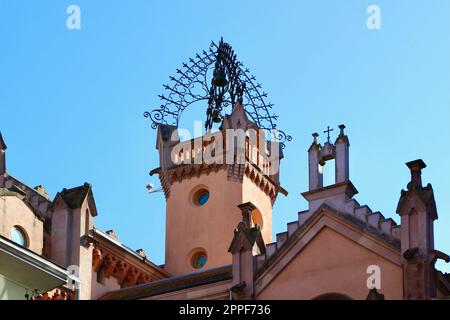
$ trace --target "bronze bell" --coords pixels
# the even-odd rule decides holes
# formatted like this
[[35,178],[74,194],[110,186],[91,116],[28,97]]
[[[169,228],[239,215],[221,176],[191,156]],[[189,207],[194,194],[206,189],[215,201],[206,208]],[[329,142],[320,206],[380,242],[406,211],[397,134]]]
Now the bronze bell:
[[216,70],[213,80],[213,85],[217,87],[223,87],[227,86],[228,82],[225,75],[224,69],[221,67]]
[[218,111],[217,109],[213,111],[213,115],[212,120],[214,123],[221,123],[222,121],[222,116],[219,110]]

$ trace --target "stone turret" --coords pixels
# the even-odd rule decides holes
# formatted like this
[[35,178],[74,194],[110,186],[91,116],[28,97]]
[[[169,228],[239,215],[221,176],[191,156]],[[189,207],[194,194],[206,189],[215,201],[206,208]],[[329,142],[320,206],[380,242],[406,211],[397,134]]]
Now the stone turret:
[[436,290],[434,266],[435,260],[433,222],[438,218],[433,189],[431,185],[423,186],[421,174],[426,165],[421,159],[406,163],[411,172],[411,179],[407,186],[407,190],[402,190],[399,202],[397,208],[397,212],[401,218],[401,245],[402,261],[404,272],[404,291],[406,299],[429,299],[436,296]]
[[81,281],[79,292],[79,299],[91,299],[91,293],[92,270],[93,248],[93,240],[92,233],[94,216],[98,215],[94,199],[91,184],[85,183],[84,185],[69,189],[64,189],[56,195],[52,208],[51,219],[51,253],[50,257],[52,261],[66,268],[78,276]]

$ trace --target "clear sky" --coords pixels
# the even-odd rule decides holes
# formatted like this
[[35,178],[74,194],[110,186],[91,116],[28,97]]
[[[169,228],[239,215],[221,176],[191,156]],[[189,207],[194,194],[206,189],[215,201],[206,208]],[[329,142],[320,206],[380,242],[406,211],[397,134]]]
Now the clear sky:
[[[234,47],[239,59],[249,68],[263,86],[280,117],[278,125],[295,139],[287,145],[281,171],[282,184],[289,192],[288,197],[279,196],[274,211],[274,233],[286,231],[286,223],[297,219],[297,212],[306,209],[306,202],[299,194],[307,189],[307,150],[312,140],[311,133],[346,123],[351,145],[350,156],[351,180],[360,192],[356,197],[359,202],[399,222],[395,211],[400,192],[409,180],[409,172],[404,163],[421,157],[428,165],[423,174],[424,182],[433,184],[440,218],[435,224],[436,248],[450,253],[450,147],[450,0],[361,0],[225,1],[71,0],[1,0],[0,7],[0,129],[8,145],[8,168],[10,173],[30,185],[44,184],[52,197],[61,189],[77,186],[87,181],[92,183],[99,213],[94,224],[103,230],[114,229],[124,243],[135,249],[144,248],[156,263],[164,263],[165,207],[163,193],[149,195],[144,186],[148,183],[158,184],[157,178],[148,176],[149,171],[159,165],[155,145],[156,133],[142,114],[160,105],[157,95],[163,91],[162,86],[183,62],[209,46],[211,40],[218,41],[221,36]],[[76,3],[81,9],[81,30],[66,29],[67,7]],[[381,30],[368,30],[366,9],[373,3],[381,8]],[[204,110],[198,107],[197,118],[204,121]],[[442,262],[440,268],[450,271]]]

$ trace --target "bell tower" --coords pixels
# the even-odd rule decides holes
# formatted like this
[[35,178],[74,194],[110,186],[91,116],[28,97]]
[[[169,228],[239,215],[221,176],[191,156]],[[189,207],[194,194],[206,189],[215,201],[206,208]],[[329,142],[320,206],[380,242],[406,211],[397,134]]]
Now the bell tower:
[[[233,258],[228,253],[228,248],[233,238],[233,231],[243,217],[238,205],[251,201],[255,207],[252,211],[250,221],[251,225],[259,225],[265,243],[272,242],[272,209],[278,192],[287,193],[279,184],[279,173],[271,172],[271,167],[278,168],[280,159],[275,157],[272,159],[259,150],[258,144],[269,145],[252,139],[252,134],[257,133],[257,127],[249,121],[241,104],[237,104],[230,115],[225,115],[221,130],[215,133],[208,133],[203,136],[186,141],[180,141],[175,127],[159,125],[157,137],[157,146],[160,156],[160,167],[151,172],[158,173],[166,198],[166,255],[165,270],[174,275],[179,275],[230,264]],[[278,144],[272,142],[270,148],[280,148]],[[255,137],[261,139],[265,137]]]
[[[279,192],[286,194],[279,181],[279,170],[284,142],[293,139],[277,128],[276,117],[271,109],[273,105],[264,101],[268,94],[261,92],[261,86],[237,58],[231,46],[222,40],[217,44],[212,42],[208,51],[204,51],[177,70],[177,77],[170,77],[171,85],[164,85],[165,93],[159,96],[162,102],[160,107],[143,115],[152,121],[152,128],[157,129],[156,148],[159,152],[161,166],[151,171],[151,175],[158,173],[166,201],[166,240],[165,269],[174,276],[231,264],[232,258],[228,251],[236,226],[242,221],[242,213],[237,205],[252,202],[252,210],[248,212],[248,227],[260,230],[262,242],[269,243],[272,237],[272,208]],[[186,130],[181,129],[179,125],[181,114],[194,103],[204,103],[206,110],[205,133],[192,139],[186,137]]]

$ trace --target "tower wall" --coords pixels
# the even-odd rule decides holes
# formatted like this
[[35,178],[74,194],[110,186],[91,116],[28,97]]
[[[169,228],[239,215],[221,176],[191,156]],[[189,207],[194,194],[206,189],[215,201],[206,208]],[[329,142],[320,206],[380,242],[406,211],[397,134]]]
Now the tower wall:
[[[236,206],[242,202],[242,184],[238,182],[228,181],[226,169],[222,169],[217,172],[206,174],[179,182],[174,182],[171,186],[171,196],[167,199],[166,218],[166,259],[165,270],[174,275],[184,274],[197,271],[192,265],[192,256],[200,249],[205,251],[207,255],[207,262],[203,268],[207,269],[231,263],[231,256],[227,253],[228,247],[233,235],[234,228],[241,219],[240,211]],[[193,198],[194,193],[203,188],[209,191],[209,200],[202,206],[196,205]]]
[[[272,200],[251,178],[243,174],[241,179],[236,179],[229,175],[226,164],[216,172],[203,173],[196,177],[186,178],[181,181],[174,181],[171,187],[170,195],[167,200],[166,213],[166,257],[165,270],[174,275],[184,274],[198,271],[192,264],[192,258],[198,251],[205,251],[208,260],[202,269],[207,269],[230,264],[233,258],[226,252],[233,237],[233,231],[242,218],[241,213],[237,205],[251,200],[257,208],[254,212],[256,216],[260,213],[263,223],[262,230],[263,238],[266,243],[271,242],[272,234]],[[195,203],[195,196],[198,191],[203,189],[209,191],[209,199],[204,205],[200,206]],[[256,217],[255,222],[261,224]]]

